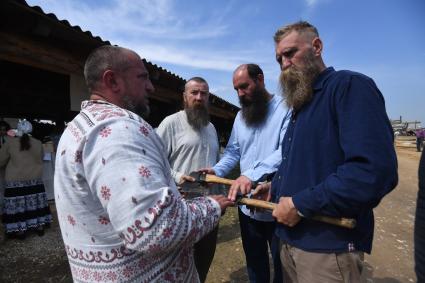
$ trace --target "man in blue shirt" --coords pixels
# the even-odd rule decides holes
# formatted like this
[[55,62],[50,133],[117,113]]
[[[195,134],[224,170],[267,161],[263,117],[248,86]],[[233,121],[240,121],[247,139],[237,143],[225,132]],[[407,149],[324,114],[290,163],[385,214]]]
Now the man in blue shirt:
[[[373,80],[362,74],[349,71],[335,71],[332,67],[326,68],[321,56],[323,46],[316,28],[307,22],[298,22],[279,29],[274,36],[276,52],[276,59],[281,68],[280,82],[288,105],[294,109],[284,138],[282,148],[282,162],[272,181],[272,199],[278,203],[273,215],[279,223],[276,227],[276,233],[280,240],[280,254],[283,268],[284,282],[359,282],[363,265],[363,252],[370,253],[373,239],[374,221],[372,209],[378,205],[381,199],[395,187],[398,181],[396,155],[394,150],[392,129],[386,113],[383,97]],[[314,215],[326,215],[336,217],[348,217],[357,219],[357,226],[352,230],[308,219]]]
[[[286,130],[287,124],[291,113],[284,105],[282,97],[268,93],[265,87],[263,71],[257,64],[245,64],[238,67],[233,73],[233,85],[238,95],[242,110],[236,116],[231,135],[221,160],[212,168],[207,171],[220,176],[226,176],[239,162],[240,166],[241,176],[236,179],[229,192],[229,196],[234,202],[237,191],[248,195],[256,182],[261,181],[276,171],[281,161],[281,143]],[[239,219],[242,239],[250,282],[270,282],[270,274],[268,250],[269,245],[274,261],[274,267],[275,273],[274,282],[281,282],[281,266],[276,245],[272,245],[275,224],[270,212],[252,212],[244,206],[240,206],[239,211]]]

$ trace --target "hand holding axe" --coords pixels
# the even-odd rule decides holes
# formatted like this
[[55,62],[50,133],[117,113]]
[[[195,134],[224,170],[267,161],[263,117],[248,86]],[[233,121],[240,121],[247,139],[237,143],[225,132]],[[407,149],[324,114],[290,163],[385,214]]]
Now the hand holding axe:
[[[321,215],[317,215],[308,218],[318,221],[346,228],[353,229],[356,224],[356,220],[349,218],[339,218]],[[210,174],[206,174],[201,172],[193,172],[189,175],[194,178],[197,183],[204,185],[210,183],[229,185],[232,185],[233,180],[219,177]],[[270,210],[274,210],[277,205],[276,203],[269,202],[261,200],[253,199],[245,197],[239,195],[236,200],[237,203],[259,208]],[[185,186],[183,183],[183,187]]]

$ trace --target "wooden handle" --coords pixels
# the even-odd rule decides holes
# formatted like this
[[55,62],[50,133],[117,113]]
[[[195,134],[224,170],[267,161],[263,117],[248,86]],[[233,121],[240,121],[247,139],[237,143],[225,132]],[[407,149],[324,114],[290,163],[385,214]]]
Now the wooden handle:
[[206,174],[205,178],[205,182],[210,183],[214,183],[228,185],[232,185],[233,181],[234,180],[218,177],[214,175],[208,174]]
[[319,221],[330,224],[335,225],[346,228],[351,229],[355,228],[356,224],[356,220],[355,219],[347,218],[336,218],[328,216],[318,215],[316,215],[310,218],[317,221]]
[[264,209],[273,210],[276,206],[276,204],[274,203],[260,200],[247,198],[241,198],[237,201],[241,204],[245,204],[246,205]]
[[[308,219],[313,219],[313,220],[322,222],[346,228],[351,229],[355,228],[356,224],[356,220],[355,219],[347,218],[338,218],[327,216],[320,215],[316,215]],[[246,198],[241,198],[237,201],[241,204],[242,204],[254,207],[272,210],[277,206],[277,204],[261,200]]]

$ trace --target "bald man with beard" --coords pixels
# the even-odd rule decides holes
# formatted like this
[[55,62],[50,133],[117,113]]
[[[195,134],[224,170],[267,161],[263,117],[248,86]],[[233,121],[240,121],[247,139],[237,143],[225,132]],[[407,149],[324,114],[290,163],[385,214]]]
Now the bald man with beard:
[[[223,155],[218,163],[205,171],[222,177],[227,175],[236,165],[240,165],[240,176],[232,183],[228,196],[233,202],[238,194],[248,195],[259,181],[263,181],[275,173],[282,160],[281,151],[281,143],[287,127],[291,111],[286,108],[282,97],[278,95],[269,93],[265,87],[263,70],[256,64],[244,64],[237,67],[233,74],[233,85],[240,101],[241,109],[235,119],[231,135]],[[275,224],[270,212],[264,211],[254,211],[244,206],[239,206],[239,219],[242,241],[247,264],[247,269],[250,282],[270,282],[269,249],[273,258],[274,272],[273,282],[281,282],[280,262],[277,250],[277,240],[274,236]]]
[[[382,198],[396,186],[398,180],[396,155],[394,150],[392,129],[385,109],[384,98],[372,79],[362,74],[350,71],[336,71],[331,67],[326,67],[322,58],[323,45],[316,28],[307,22],[299,22],[279,28],[274,37],[276,52],[276,59],[281,69],[280,81],[287,105],[294,110],[283,141],[282,150],[282,162],[271,183],[271,199],[278,204],[273,213],[278,223],[276,233],[280,240],[280,254],[283,270],[284,282],[310,283],[319,282],[360,282],[364,253],[371,253],[374,225],[373,208],[377,206]],[[308,219],[314,215],[324,215],[357,219],[357,226],[351,230]]]

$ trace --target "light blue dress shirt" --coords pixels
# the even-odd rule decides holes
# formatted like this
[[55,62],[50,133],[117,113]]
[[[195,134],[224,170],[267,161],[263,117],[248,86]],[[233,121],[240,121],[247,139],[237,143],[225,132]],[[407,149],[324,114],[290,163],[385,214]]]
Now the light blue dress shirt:
[[[257,127],[248,127],[243,119],[240,110],[235,119],[231,135],[223,155],[219,162],[213,168],[217,176],[225,177],[240,161],[241,174],[247,177],[252,181],[259,181],[263,177],[276,172],[281,162],[282,157],[281,152],[281,146],[291,114],[291,111],[287,109],[281,96],[274,94],[268,104],[269,108],[265,122]],[[275,221],[269,212],[252,212],[244,206],[241,207],[243,213],[257,220],[264,221]]]

